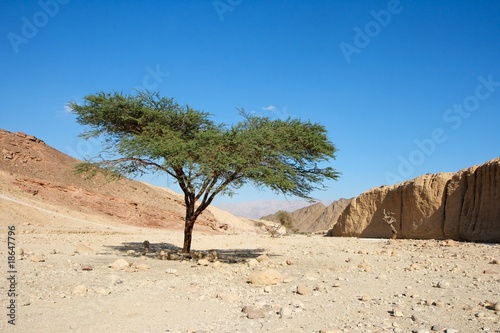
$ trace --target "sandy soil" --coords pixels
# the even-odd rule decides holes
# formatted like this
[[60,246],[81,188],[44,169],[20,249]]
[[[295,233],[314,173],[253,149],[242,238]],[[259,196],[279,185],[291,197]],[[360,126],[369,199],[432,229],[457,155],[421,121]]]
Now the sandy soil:
[[[198,232],[194,235],[193,248],[197,251],[216,250],[218,257],[216,261],[180,260],[161,260],[161,250],[164,255],[182,244],[182,234],[178,231],[142,228],[94,219],[88,215],[56,211],[48,205],[45,209],[0,197],[0,223],[2,242],[0,254],[3,277],[0,290],[3,312],[0,331],[35,332],[321,332],[500,332],[500,261],[500,245],[439,241],[399,240],[395,241],[296,235],[277,238],[257,234],[219,235]],[[10,297],[7,238],[8,226],[15,226],[15,297]],[[256,285],[248,282],[253,273],[269,270],[279,271],[278,284]],[[15,302],[15,326],[8,323],[8,305],[12,298]],[[123,268],[109,266],[119,259],[128,261]],[[144,256],[142,243],[147,239],[151,249]]]

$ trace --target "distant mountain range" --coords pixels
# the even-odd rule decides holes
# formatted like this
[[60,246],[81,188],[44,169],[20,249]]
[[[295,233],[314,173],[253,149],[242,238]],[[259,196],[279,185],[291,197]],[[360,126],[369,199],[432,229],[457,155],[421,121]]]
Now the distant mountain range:
[[[237,216],[256,219],[275,213],[280,210],[291,212],[304,207],[310,206],[312,203],[302,200],[292,200],[288,201],[284,200],[261,200],[259,201],[232,203],[228,203],[217,205],[217,207]],[[323,204],[327,205],[331,202],[322,202]]]

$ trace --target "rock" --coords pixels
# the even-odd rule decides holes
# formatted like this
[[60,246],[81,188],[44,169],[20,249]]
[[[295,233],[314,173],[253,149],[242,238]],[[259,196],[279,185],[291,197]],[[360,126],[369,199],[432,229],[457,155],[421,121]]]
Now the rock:
[[248,260],[247,265],[250,267],[254,267],[258,265],[260,263],[257,260],[252,258],[253,259]]
[[74,288],[72,294],[78,296],[83,296],[87,291],[87,287],[84,285],[82,284],[75,287]]
[[448,328],[443,331],[446,333],[458,333],[459,331],[453,328]]
[[217,298],[221,299],[225,301],[234,302],[239,300],[239,296],[237,293],[231,292],[222,292],[218,294],[217,293]]
[[279,312],[280,318],[288,317],[291,316],[293,311],[292,308],[285,306],[286,307],[281,307]]
[[256,285],[271,285],[283,283],[283,277],[280,272],[275,269],[268,269],[266,270],[261,272],[257,272],[251,275],[249,279],[250,283]]
[[361,296],[360,299],[361,301],[365,301],[366,302],[371,300],[371,297],[369,295],[365,294]]
[[213,262],[212,267],[217,269],[218,268],[222,267],[222,263],[220,261],[216,260],[217,261]]
[[151,268],[148,264],[142,263],[138,263],[134,262],[132,266],[138,270],[149,270]]
[[306,285],[301,284],[299,285],[298,285],[296,290],[297,294],[301,295],[306,296],[312,295],[313,291],[311,288],[304,286]]
[[247,306],[249,305],[242,307],[242,312],[246,314],[247,316],[247,318],[252,319],[264,318],[265,316],[265,312],[260,309],[256,308],[253,306]]
[[128,254],[126,255],[133,256],[136,254],[135,250],[129,250],[126,252]]
[[242,312],[246,314],[251,311],[255,310],[255,307],[247,305],[243,306],[243,307],[241,311]]
[[129,262],[124,259],[118,259],[113,262],[114,263],[109,264],[110,269],[111,268],[118,269],[122,269],[129,268],[130,266]]
[[254,319],[265,318],[265,312],[259,309],[255,309],[247,313],[247,318],[250,319]]
[[269,259],[270,258],[266,255],[264,254],[259,256],[255,259],[260,263],[261,263],[265,261],[268,261]]
[[434,331],[442,331],[445,329],[440,325],[432,325],[431,330]]
[[76,250],[75,251],[81,254],[86,254],[94,252],[94,250],[88,246],[82,243],[80,243],[76,246]]
[[45,262],[45,259],[43,255],[36,255],[34,254],[30,256],[30,261],[35,262]]
[[409,181],[390,186],[383,186],[367,191],[351,201],[340,216],[337,222],[327,234],[338,236],[388,238],[392,236],[391,228],[383,219],[384,210],[396,213],[392,216],[397,220],[393,225],[397,231],[397,238],[456,239],[496,243],[500,242],[500,230],[497,223],[500,219],[500,188],[498,180],[500,176],[500,157],[481,165],[468,168],[455,173],[426,174]]
[[81,269],[84,271],[92,271],[93,269],[93,267],[91,265],[85,264],[81,266]]
[[211,263],[206,259],[199,259],[197,262],[198,265],[203,266],[207,266]]
[[98,288],[94,288],[96,289],[94,290],[96,294],[102,295],[106,295],[110,294],[110,292],[104,288],[102,287],[96,287]]
[[445,281],[446,280],[442,280],[438,282],[437,287],[442,289],[446,289],[450,287],[450,286],[449,282]]
[[287,259],[286,262],[287,265],[293,265],[294,263],[294,261],[290,259]]
[[178,272],[178,270],[173,268],[167,268],[166,271],[167,274],[177,274]]

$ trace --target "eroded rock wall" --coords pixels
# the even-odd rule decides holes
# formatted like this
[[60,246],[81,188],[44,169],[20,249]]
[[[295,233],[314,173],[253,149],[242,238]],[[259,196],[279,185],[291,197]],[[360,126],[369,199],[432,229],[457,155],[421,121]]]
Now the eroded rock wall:
[[456,173],[426,174],[409,181],[391,186],[384,186],[372,189],[352,200],[340,216],[337,223],[328,233],[333,236],[380,237],[392,237],[391,227],[383,220],[384,210],[393,213],[396,220],[394,226],[398,232],[397,238],[448,239],[491,242],[500,242],[500,157],[482,165],[469,168]]

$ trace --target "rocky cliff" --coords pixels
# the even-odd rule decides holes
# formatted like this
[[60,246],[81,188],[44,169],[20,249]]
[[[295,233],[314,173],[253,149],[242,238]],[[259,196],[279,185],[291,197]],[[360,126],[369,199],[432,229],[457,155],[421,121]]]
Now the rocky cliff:
[[367,191],[351,201],[342,213],[337,223],[327,234],[334,236],[377,237],[388,238],[392,236],[391,227],[383,220],[384,211],[394,213],[395,222],[394,226],[397,231],[397,238],[452,239],[470,241],[500,242],[500,157],[479,166],[475,166],[455,173],[426,174],[409,181],[391,186],[384,186]]

